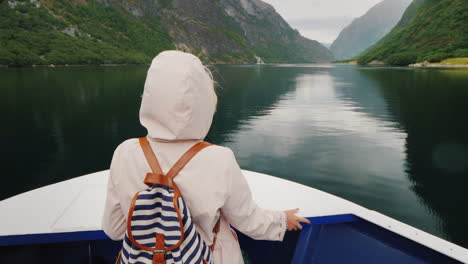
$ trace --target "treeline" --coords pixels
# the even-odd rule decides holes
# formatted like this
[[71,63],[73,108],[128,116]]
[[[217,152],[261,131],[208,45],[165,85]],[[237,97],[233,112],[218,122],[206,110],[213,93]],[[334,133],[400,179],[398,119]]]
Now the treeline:
[[153,57],[161,51],[174,48],[169,36],[162,28],[156,19],[140,21],[121,10],[116,10],[89,0],[87,4],[81,4],[71,1],[49,1],[47,8],[42,6],[38,7],[28,1],[21,2],[17,1],[15,6],[11,7],[7,1],[0,1],[0,65],[19,65],[76,64],[136,64],[149,63]]

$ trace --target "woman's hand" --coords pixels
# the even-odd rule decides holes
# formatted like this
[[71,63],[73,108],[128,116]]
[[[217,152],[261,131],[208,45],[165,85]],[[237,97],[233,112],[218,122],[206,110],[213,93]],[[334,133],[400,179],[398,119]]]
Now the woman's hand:
[[287,221],[287,229],[288,231],[297,230],[301,230],[302,228],[301,222],[304,223],[311,224],[311,223],[308,219],[294,215],[299,212],[299,209],[297,208],[295,209],[283,211],[286,213]]

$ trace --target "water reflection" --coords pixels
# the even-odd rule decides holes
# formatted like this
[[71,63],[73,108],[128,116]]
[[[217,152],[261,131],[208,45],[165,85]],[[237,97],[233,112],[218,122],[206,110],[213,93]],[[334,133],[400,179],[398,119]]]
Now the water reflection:
[[[274,104],[267,103],[266,112],[253,114],[248,118],[234,118],[242,123],[232,127],[229,139],[225,143],[235,150],[242,167],[276,175],[322,189],[384,213],[436,235],[444,237],[462,245],[467,246],[468,229],[462,224],[466,222],[466,211],[458,205],[466,203],[462,190],[466,183],[466,131],[466,110],[463,106],[467,98],[465,89],[466,79],[460,71],[433,71],[427,72],[408,69],[382,68],[336,67],[329,69],[322,67],[281,67],[274,74],[252,75],[246,83],[240,78],[232,88],[248,87],[243,93],[241,109],[255,108],[263,84],[268,83],[273,95],[279,88],[290,87],[279,94],[279,101]],[[445,143],[433,146],[438,136],[433,132],[438,130],[444,131]],[[287,78],[282,78],[282,70],[288,72]],[[228,103],[235,104],[240,101],[234,100]],[[449,117],[442,112],[453,113]],[[220,113],[231,112],[228,108]],[[429,102],[422,99],[430,96]],[[411,119],[402,121],[402,116]],[[224,100],[232,100],[231,95]],[[269,72],[274,69],[262,69]]]
[[293,69],[279,69],[275,67],[267,66],[221,66],[213,68],[214,77],[217,83],[217,92],[219,99],[216,113],[208,136],[209,140],[217,144],[224,144],[232,141],[231,136],[239,131],[241,126],[245,124],[251,119],[259,116],[268,115],[270,110],[274,108],[278,100],[285,94],[295,89],[294,81],[297,71]]
[[138,107],[147,67],[121,68],[102,68],[84,67],[82,68],[55,68],[1,69],[0,76],[2,86],[0,91],[3,101],[0,107],[6,118],[2,125],[1,157],[5,168],[3,182],[0,188],[0,199],[52,183],[100,170],[107,169],[115,146],[123,140],[129,137],[144,135],[144,130],[138,125]]
[[[411,224],[440,235],[442,232],[437,228],[439,219],[431,215],[421,204],[411,188],[405,169],[406,134],[388,111],[386,104],[379,91],[373,86],[374,82],[352,68],[336,68],[331,71],[313,68],[295,68],[294,88],[284,94],[267,115],[257,116],[244,124],[232,137],[228,144],[236,153],[242,167],[275,175],[289,179],[333,193]],[[259,78],[258,83],[265,81]]]
[[468,197],[465,193],[468,182],[468,124],[466,103],[468,99],[468,70],[416,70],[412,71],[386,70],[376,71],[362,70],[361,73],[368,78],[375,81],[385,100],[389,105],[388,109],[400,122],[408,135],[406,141],[406,171],[412,183],[412,188],[427,206],[431,210],[442,219],[440,224],[450,240],[468,247],[468,212],[466,208]]
[[[468,200],[463,194],[467,181],[467,165],[468,128],[465,104],[468,100],[467,75],[460,71],[434,70],[429,71],[387,68],[362,68],[354,66],[306,65],[216,66],[213,70],[220,86],[218,107],[209,136],[210,141],[232,147],[243,168],[267,173],[289,179],[333,193],[468,247],[467,211],[462,207]],[[5,167],[3,183],[0,187],[0,199],[38,187],[95,171],[108,169],[114,148],[125,139],[145,135],[145,130],[139,125],[138,112],[147,67],[126,67],[104,68],[73,68],[0,69],[2,84],[0,94],[4,100],[0,106],[5,118],[2,128],[1,155]]]

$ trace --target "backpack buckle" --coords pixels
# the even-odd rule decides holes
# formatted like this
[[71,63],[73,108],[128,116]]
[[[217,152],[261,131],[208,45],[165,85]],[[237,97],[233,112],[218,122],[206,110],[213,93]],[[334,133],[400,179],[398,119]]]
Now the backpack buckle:
[[164,254],[167,253],[163,250],[162,250],[157,249],[152,252],[154,253],[162,253]]

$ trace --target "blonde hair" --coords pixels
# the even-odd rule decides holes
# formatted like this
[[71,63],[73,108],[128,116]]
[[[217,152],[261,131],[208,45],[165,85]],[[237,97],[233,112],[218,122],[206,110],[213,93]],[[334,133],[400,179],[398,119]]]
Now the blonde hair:
[[216,109],[218,98],[217,100],[216,88],[217,84],[214,80],[212,72],[207,65],[203,65],[204,68],[206,73],[207,73],[211,81],[212,87],[212,89],[214,101],[215,110]]

